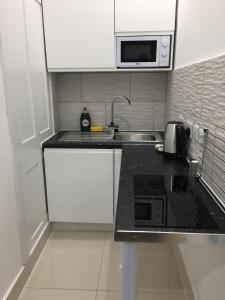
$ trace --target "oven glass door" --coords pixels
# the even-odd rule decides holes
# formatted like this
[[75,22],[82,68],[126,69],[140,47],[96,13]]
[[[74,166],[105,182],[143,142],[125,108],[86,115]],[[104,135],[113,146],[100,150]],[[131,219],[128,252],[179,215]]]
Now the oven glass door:
[[125,68],[134,67],[138,68],[139,67],[146,67],[146,68],[159,66],[159,42],[160,38],[157,36],[153,36],[149,37],[117,37],[117,67]]

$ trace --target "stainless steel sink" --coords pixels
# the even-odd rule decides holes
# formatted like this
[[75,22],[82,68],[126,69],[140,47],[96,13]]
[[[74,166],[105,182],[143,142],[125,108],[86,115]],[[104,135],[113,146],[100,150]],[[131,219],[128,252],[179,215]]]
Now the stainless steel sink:
[[97,133],[91,132],[85,132],[67,131],[69,132],[65,132],[59,139],[59,141],[64,142],[89,141],[98,141],[102,142],[112,140],[113,138],[113,134],[109,132],[95,132]]
[[83,141],[90,142],[98,142],[115,141],[129,143],[129,142],[146,143],[157,142],[161,143],[162,139],[161,135],[157,132],[148,132],[122,131],[114,133],[114,134],[110,132],[89,132],[67,131],[60,137],[58,141],[63,142],[85,142]]
[[118,132],[114,134],[113,139],[113,140],[117,141],[126,142],[162,142],[162,138],[158,132]]

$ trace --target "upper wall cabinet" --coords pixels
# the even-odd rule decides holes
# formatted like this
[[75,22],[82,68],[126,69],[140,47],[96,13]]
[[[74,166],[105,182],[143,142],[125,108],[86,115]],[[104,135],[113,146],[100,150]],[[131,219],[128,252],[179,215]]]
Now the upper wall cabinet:
[[45,33],[47,60],[48,71],[53,71],[74,70],[111,69],[115,66],[114,43],[114,0],[43,0],[44,29]]
[[175,27],[176,1],[177,0],[115,0],[115,32],[129,32],[168,31],[173,31]]

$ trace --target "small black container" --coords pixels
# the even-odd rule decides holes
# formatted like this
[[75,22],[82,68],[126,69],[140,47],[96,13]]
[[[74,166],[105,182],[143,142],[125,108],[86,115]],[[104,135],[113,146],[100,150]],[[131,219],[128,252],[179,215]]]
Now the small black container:
[[80,121],[80,128],[81,132],[90,132],[91,124],[91,119],[90,115],[87,111],[87,109],[85,106],[82,113],[81,112]]

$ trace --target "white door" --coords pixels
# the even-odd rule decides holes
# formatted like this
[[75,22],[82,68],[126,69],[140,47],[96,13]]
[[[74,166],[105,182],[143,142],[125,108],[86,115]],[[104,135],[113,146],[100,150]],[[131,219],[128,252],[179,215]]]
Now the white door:
[[169,31],[173,31],[175,27],[176,0],[115,0],[115,32],[130,32]]
[[47,189],[49,216],[50,221],[63,222],[92,223],[98,223],[113,224],[113,149],[45,149],[44,153]]
[[[22,138],[23,172],[24,177],[25,205],[28,229],[29,248],[32,248],[36,241],[47,220],[46,207],[43,172],[41,144],[44,140],[52,134],[51,118],[48,91],[46,71],[44,41],[42,19],[42,7],[36,0],[24,0],[25,21],[27,42],[28,65],[30,85],[30,109],[28,114],[31,118],[29,124],[24,124],[25,129],[29,128],[29,133]],[[25,120],[25,115],[22,116]]]
[[41,6],[36,0],[9,0],[2,3],[1,28],[3,64],[6,90],[6,97],[13,142],[17,175],[17,195],[20,201],[20,206],[22,230],[24,258],[26,262],[47,221],[46,205],[43,174],[41,142],[52,134],[52,120],[48,94],[45,64],[44,47],[42,27],[42,11]]
[[48,90],[47,82],[46,62],[45,55],[44,34],[43,30],[42,7],[37,1],[33,0],[24,0],[25,20],[27,39],[28,58],[30,79],[31,83],[33,104],[34,105],[35,119],[36,131],[39,136],[39,140],[43,141],[52,133],[51,122],[52,122],[50,110]]
[[5,90],[2,73],[2,67],[1,44],[0,47],[0,138],[1,136],[0,143],[0,254],[1,258],[0,263],[0,299],[6,299],[4,295],[8,289],[16,274],[20,272],[22,265],[20,234],[18,226],[19,222],[17,207],[18,204],[15,193],[14,175],[13,158],[12,160],[11,144],[8,125],[8,120],[5,99]]
[[53,71],[59,69],[65,69],[69,70],[78,69],[109,69],[115,67],[114,54],[114,0],[43,0],[43,7],[44,23],[46,46],[47,60],[48,70]]

